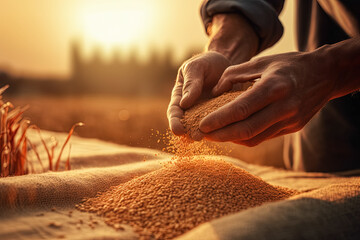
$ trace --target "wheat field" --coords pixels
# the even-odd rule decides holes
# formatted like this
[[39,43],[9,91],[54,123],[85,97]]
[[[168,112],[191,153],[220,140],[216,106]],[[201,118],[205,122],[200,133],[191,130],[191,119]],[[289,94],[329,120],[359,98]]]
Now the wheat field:
[[[77,129],[75,134],[84,137],[95,138],[116,143],[130,146],[155,148],[160,150],[166,147],[160,139],[159,135],[164,134],[168,128],[166,113],[169,98],[165,97],[133,97],[111,96],[70,96],[66,97],[52,96],[19,96],[15,97],[5,96],[5,98],[17,106],[29,105],[29,109],[23,114],[33,123],[45,130],[64,132],[68,131],[74,123],[82,122],[86,125]],[[255,147],[251,148],[230,143],[221,143],[220,145],[226,149],[225,153],[230,156],[236,157],[247,162],[278,167],[283,167],[282,158],[282,137],[265,142]],[[227,152],[229,148],[232,152]]]
[[67,132],[75,122],[82,122],[86,125],[76,130],[76,134],[83,137],[98,138],[107,141],[133,146],[161,148],[152,134],[157,131],[161,132],[165,132],[167,125],[166,110],[168,102],[167,98],[143,98],[94,96],[44,97],[46,96],[36,97],[12,97],[4,96],[16,106],[30,106],[24,114],[30,121],[38,126],[42,129],[63,132]]

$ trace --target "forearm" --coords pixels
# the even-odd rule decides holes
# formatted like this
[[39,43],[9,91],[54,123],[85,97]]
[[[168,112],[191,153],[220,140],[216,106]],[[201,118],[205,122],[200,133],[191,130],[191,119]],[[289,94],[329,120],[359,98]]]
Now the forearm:
[[356,37],[354,38],[330,45],[327,45],[315,51],[319,54],[324,61],[329,63],[328,71],[329,77],[332,77],[334,82],[334,92],[332,98],[340,97],[358,90],[360,89],[360,37]]
[[208,45],[207,43],[206,51],[215,51],[220,53],[227,57],[232,64],[238,64],[250,60],[257,53],[259,46],[259,38],[246,18],[238,14],[218,14],[213,17],[212,22],[208,28],[209,40]]

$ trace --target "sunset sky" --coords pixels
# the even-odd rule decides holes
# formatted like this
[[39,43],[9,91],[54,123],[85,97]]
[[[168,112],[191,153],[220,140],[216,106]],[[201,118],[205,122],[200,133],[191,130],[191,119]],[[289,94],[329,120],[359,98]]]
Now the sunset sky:
[[[85,56],[89,57],[94,47],[99,46],[104,50],[106,60],[110,57],[113,49],[119,47],[124,57],[132,48],[137,48],[142,59],[146,59],[148,50],[153,47],[161,51],[170,48],[174,49],[177,60],[182,59],[185,53],[192,48],[201,48],[207,41],[199,15],[199,6],[202,0],[186,0],[178,1],[156,0],[56,0],[2,0],[0,11],[0,70],[5,70],[17,75],[54,76],[66,77],[70,75],[70,43],[76,39],[81,41],[84,45]],[[293,25],[293,1],[286,1],[286,5],[281,17],[286,29],[285,35],[275,48],[268,50],[265,54],[294,50]]]

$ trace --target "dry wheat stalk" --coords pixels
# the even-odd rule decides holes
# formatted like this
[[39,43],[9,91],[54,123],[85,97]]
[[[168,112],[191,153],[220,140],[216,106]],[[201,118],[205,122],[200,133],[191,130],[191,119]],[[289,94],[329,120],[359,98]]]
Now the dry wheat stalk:
[[[54,151],[57,146],[57,142],[51,146],[50,151],[48,145],[41,135],[40,130],[37,126],[31,125],[29,120],[23,118],[23,114],[27,108],[27,107],[20,108],[20,107],[15,108],[10,102],[3,101],[2,94],[9,86],[7,85],[0,89],[0,177],[15,176],[27,174],[33,172],[32,163],[28,158],[28,146],[32,149],[44,172],[45,170],[42,161],[36,147],[26,136],[27,130],[33,128],[38,130],[42,144],[47,154],[49,163],[49,171],[53,170],[58,171],[62,153],[74,131],[77,126],[83,126],[83,123],[77,123],[73,125],[66,139],[61,148],[59,155],[58,155],[55,167],[54,166]],[[65,169],[70,170],[70,156],[69,154],[65,165]],[[32,168],[31,172],[29,166]]]

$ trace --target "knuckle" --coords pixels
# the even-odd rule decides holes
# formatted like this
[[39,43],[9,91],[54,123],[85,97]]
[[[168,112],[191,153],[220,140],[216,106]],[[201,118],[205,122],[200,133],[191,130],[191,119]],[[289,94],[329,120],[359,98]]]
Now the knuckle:
[[280,97],[284,97],[288,96],[291,92],[291,88],[290,84],[289,84],[285,81],[272,81],[272,85],[270,88],[270,95],[273,96]]
[[192,87],[191,86],[195,83],[195,79],[193,78],[186,78],[185,83],[184,81],[183,89],[187,89]]
[[264,87],[268,89],[268,93],[272,96],[281,97],[285,97],[289,96],[293,93],[295,88],[295,84],[294,82],[289,75],[282,72],[282,69],[278,69],[276,70],[271,72],[267,74],[266,81],[263,82],[264,86]]
[[234,104],[234,108],[231,115],[233,121],[240,120],[241,120],[247,117],[249,113],[249,104],[243,101],[244,102],[235,102]]

